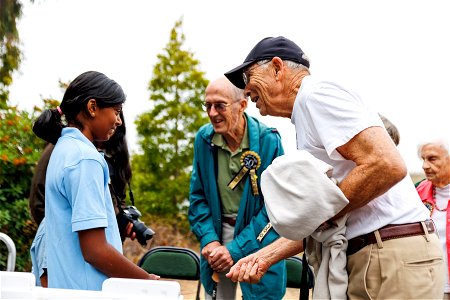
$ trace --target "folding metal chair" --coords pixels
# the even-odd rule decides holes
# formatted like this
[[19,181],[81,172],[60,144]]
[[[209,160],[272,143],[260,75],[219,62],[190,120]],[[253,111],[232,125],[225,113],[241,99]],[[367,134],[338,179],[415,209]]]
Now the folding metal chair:
[[0,232],[0,241],[4,242],[5,243],[8,250],[7,266],[6,271],[11,271],[11,272],[15,270],[16,254],[16,249],[15,245],[13,241],[9,236],[5,234]]
[[[301,289],[301,279],[303,267],[303,263],[301,257],[293,256],[286,259],[287,281],[287,288],[296,288]],[[308,289],[314,288],[314,275],[310,266],[307,271],[307,283]]]
[[199,300],[200,289],[201,285],[200,278],[200,263],[199,254],[192,250],[187,248],[167,246],[159,246],[151,249],[143,255],[143,257],[139,260],[138,265],[149,273],[152,273],[161,276],[161,278],[165,278],[185,280],[194,280],[198,281],[196,295],[196,299]]

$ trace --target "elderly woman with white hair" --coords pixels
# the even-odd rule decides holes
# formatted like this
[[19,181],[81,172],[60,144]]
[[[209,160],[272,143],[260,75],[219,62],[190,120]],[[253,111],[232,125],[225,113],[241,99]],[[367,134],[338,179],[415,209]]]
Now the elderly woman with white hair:
[[447,266],[446,270],[445,293],[444,299],[450,299],[449,269],[450,253],[450,239],[446,239],[450,232],[450,209],[447,209],[450,201],[450,166],[449,143],[447,138],[434,138],[423,142],[418,145],[418,155],[423,161],[422,167],[425,173],[426,178],[415,185],[420,197],[425,205],[430,211],[430,215],[436,226],[444,252],[444,258]]

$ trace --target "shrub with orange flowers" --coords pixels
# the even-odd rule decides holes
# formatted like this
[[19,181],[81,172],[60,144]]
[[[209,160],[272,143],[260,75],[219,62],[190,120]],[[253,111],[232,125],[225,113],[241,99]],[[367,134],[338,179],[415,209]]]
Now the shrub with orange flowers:
[[[31,264],[29,250],[37,228],[31,218],[29,211],[28,200],[33,173],[35,165],[46,143],[35,136],[31,129],[33,120],[41,110],[36,108],[31,112],[20,110],[16,107],[7,104],[0,107],[0,232],[7,234],[14,241],[17,253],[16,262],[16,271],[31,271]],[[7,253],[6,245],[0,243],[0,253]],[[6,270],[6,262],[2,259],[0,262],[0,270]]]

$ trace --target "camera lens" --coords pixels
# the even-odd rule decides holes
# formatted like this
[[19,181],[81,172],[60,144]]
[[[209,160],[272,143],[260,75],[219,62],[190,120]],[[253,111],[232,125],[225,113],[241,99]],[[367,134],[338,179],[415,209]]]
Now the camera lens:
[[138,220],[134,220],[133,223],[133,231],[136,232],[136,237],[138,241],[141,245],[145,245],[147,244],[147,240],[149,240],[153,237],[154,233],[154,231],[149,228],[142,222]]

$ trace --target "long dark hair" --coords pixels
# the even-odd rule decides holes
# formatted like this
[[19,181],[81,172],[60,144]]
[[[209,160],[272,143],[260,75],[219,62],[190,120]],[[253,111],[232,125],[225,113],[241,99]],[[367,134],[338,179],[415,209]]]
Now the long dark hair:
[[126,195],[126,185],[130,182],[132,174],[130,164],[128,147],[126,139],[126,127],[122,110],[120,113],[120,117],[122,121],[122,125],[118,126],[112,137],[107,141],[101,143],[101,147],[105,154],[105,158],[109,164],[110,170],[111,183],[114,188],[115,193],[120,199],[124,199]]
[[86,105],[87,101],[91,99],[95,99],[98,106],[101,108],[114,106],[125,102],[126,97],[120,85],[102,73],[95,71],[90,71],[82,73],[71,82],[66,90],[61,103],[58,108],[44,110],[34,123],[33,128],[33,132],[39,137],[55,145],[61,135],[62,129],[68,125],[73,125],[81,129],[84,127],[77,118],[79,112],[87,110]]

